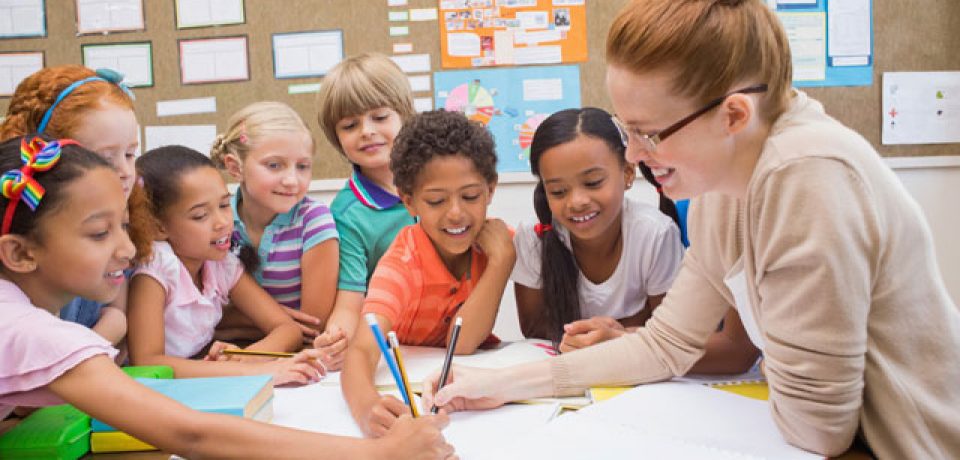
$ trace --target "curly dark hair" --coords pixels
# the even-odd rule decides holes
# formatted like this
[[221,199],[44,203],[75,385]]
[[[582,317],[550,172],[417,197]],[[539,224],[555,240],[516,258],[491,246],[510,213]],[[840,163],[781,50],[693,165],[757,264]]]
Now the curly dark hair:
[[478,173],[489,183],[497,182],[497,157],[495,151],[493,137],[484,125],[478,122],[469,120],[461,113],[438,110],[419,113],[404,125],[396,137],[391,154],[391,170],[394,175],[394,182],[400,193],[411,194],[416,184],[417,177],[429,161],[438,156],[461,155],[471,160]]

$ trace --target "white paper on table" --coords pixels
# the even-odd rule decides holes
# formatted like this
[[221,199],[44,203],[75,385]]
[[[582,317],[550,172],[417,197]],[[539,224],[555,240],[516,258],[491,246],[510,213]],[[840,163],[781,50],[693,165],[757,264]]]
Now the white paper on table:
[[158,101],[157,104],[157,117],[207,113],[213,113],[217,111],[216,97],[205,97],[203,98],[198,98]]
[[556,78],[554,79],[524,79],[522,83],[523,91],[523,101],[542,101],[563,100],[563,83],[562,79]]
[[408,78],[412,91],[417,92],[429,92],[431,89],[431,75],[409,75]]
[[228,38],[180,40],[181,76],[183,84],[196,83],[245,80],[249,79],[247,44],[247,37],[232,37]]
[[245,19],[243,0],[176,0],[176,19],[178,28],[198,27],[215,25],[244,23]]
[[884,72],[882,80],[882,143],[886,145],[895,144],[921,144],[954,143],[960,142],[960,72]]
[[145,126],[145,150],[149,150],[168,145],[182,145],[193,149],[209,157],[210,151],[217,134],[216,125],[176,125],[174,126]]
[[491,447],[488,458],[513,459],[547,458],[555,460],[597,458],[602,459],[627,458],[659,458],[699,460],[704,459],[745,459],[742,455],[674,439],[668,436],[650,433],[601,420],[592,419],[586,420],[575,412],[565,413],[548,423],[520,438],[511,438],[510,442]]
[[450,56],[465,57],[479,56],[481,49],[481,42],[478,34],[466,32],[468,33],[449,33],[447,36],[447,51]]
[[785,29],[789,41],[794,68],[793,77],[794,81],[811,81],[824,80],[826,76],[826,22],[824,13],[785,13],[779,12],[778,15]]
[[812,459],[821,457],[788,444],[783,438],[772,417],[769,403],[692,383],[666,382],[639,386],[611,399],[581,409],[577,414],[586,423],[605,423],[618,425],[633,431],[669,438],[679,442],[708,447],[759,458],[782,459]]
[[317,76],[325,75],[328,71],[343,59],[343,36],[340,30],[282,34],[273,34],[273,45],[275,72],[275,78],[283,78]]
[[[485,458],[491,447],[491,440],[515,439],[536,430],[551,420],[559,410],[558,405],[508,405],[495,409],[483,411],[458,412],[451,414],[449,424],[443,431],[445,439],[454,446],[460,459]],[[339,387],[314,384],[295,388],[275,388],[273,402],[273,423],[288,427],[343,436],[361,437],[362,433],[353,419]],[[397,391],[383,393],[390,394],[402,400]],[[422,408],[419,398],[415,397],[415,404]]]
[[76,0],[78,33],[94,33],[108,31],[131,30],[144,30],[143,0]]
[[32,52],[30,53],[0,53],[0,96],[9,96],[13,94],[18,84],[25,78],[33,73],[43,69],[44,57],[42,52]]
[[148,86],[153,85],[152,64],[152,52],[151,43],[110,44],[98,45],[86,45],[82,46],[83,60],[83,65],[92,69],[106,68],[118,71],[124,75],[123,83],[131,87]]
[[[488,350],[477,350],[474,354],[454,357],[452,362],[457,365],[493,369],[500,369],[515,365],[543,360],[551,356],[546,349],[536,344],[544,344],[549,342],[537,340],[525,340],[527,341],[504,343],[499,348]],[[445,348],[410,346],[401,346],[401,352],[408,381],[414,389],[419,389],[422,382],[432,373],[439,370],[443,364],[446,352]],[[395,382],[384,360],[381,358],[375,377],[375,384],[381,388],[395,386]],[[329,373],[322,383],[332,385],[339,385],[339,373]]]
[[407,54],[409,55],[391,56],[391,58],[401,69],[404,73],[422,73],[431,71],[430,54]]
[[18,37],[41,36],[46,35],[45,24],[44,0],[0,0],[0,37]]
[[562,54],[561,46],[536,46],[518,47],[514,48],[514,63],[517,65],[536,64],[557,63],[561,62]]

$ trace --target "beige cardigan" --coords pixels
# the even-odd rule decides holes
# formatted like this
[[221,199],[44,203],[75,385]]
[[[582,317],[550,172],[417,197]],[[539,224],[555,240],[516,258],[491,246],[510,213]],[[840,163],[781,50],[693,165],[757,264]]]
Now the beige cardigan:
[[632,384],[658,381],[684,374],[701,356],[707,339],[734,300],[723,278],[742,255],[750,305],[765,344],[764,354],[772,415],[785,439],[796,446],[829,456],[844,452],[858,432],[880,458],[960,458],[960,313],[946,291],[935,260],[932,237],[921,211],[897,178],[864,139],[825,114],[819,103],[798,92],[789,109],[773,126],[743,200],[711,193],[693,200],[690,212],[690,248],[674,285],[646,327],[634,334],[559,357],[551,362],[556,395],[573,395],[594,384]]

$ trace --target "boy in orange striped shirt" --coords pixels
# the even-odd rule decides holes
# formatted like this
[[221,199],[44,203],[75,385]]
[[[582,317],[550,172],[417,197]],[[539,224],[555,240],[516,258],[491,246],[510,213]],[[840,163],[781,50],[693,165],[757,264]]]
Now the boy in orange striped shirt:
[[[418,218],[418,223],[403,228],[379,262],[370,282],[362,313],[374,313],[384,330],[395,330],[402,344],[446,347],[454,317],[463,316],[463,324],[455,354],[470,354],[482,345],[499,341],[491,333],[505,286],[514,265],[515,255],[511,231],[500,219],[486,219],[486,210],[491,201],[497,181],[496,158],[492,136],[481,124],[469,121],[461,113],[438,111],[419,114],[402,128],[395,141],[391,157],[391,167],[401,199],[410,213]],[[399,417],[410,410],[394,396],[381,396],[376,390],[373,379],[381,355],[371,331],[361,325],[348,351],[341,379],[342,389],[354,417],[367,437],[380,437]]]

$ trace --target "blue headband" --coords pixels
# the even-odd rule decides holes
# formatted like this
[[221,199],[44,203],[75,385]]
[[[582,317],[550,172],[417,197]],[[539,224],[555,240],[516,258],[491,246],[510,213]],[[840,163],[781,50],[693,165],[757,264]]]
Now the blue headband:
[[37,129],[37,133],[43,133],[47,126],[57,105],[78,87],[86,83],[94,81],[103,81],[117,85],[128,96],[135,101],[135,96],[131,90],[122,82],[124,75],[111,69],[100,68],[96,70],[97,76],[90,77],[74,82],[61,91],[50,107],[46,111]]

